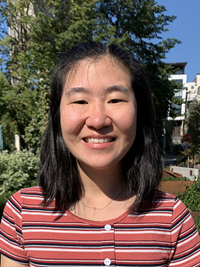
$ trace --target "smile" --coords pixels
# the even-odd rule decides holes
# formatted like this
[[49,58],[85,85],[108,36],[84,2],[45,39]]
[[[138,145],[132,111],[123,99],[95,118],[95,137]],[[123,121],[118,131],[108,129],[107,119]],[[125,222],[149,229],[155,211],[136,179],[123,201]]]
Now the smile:
[[113,138],[98,138],[100,139],[96,138],[85,138],[85,140],[84,138],[85,142],[90,143],[105,143],[110,142],[114,140]]

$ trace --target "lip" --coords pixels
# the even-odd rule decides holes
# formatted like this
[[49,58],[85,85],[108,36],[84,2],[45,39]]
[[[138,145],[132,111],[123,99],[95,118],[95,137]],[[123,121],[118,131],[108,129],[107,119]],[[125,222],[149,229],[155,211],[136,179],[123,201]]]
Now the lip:
[[83,142],[84,146],[90,149],[95,150],[99,150],[110,149],[115,143],[114,141],[101,143],[88,143],[84,141]]
[[[99,150],[100,148],[100,150],[105,149],[107,149],[113,146],[114,142],[116,139],[115,137],[111,136],[104,136],[100,135],[102,136],[88,136],[83,138],[83,141],[86,146],[87,147],[91,149]],[[101,139],[111,139],[110,141],[104,142],[86,142],[86,138],[87,140],[88,138]]]

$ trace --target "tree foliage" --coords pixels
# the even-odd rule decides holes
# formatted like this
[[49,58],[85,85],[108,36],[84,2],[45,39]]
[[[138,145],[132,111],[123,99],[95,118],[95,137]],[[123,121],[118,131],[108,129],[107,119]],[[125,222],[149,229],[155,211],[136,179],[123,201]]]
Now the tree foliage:
[[189,154],[189,156],[193,158],[193,162],[194,166],[198,157],[200,161],[199,155],[200,153],[200,103],[199,103],[195,101],[190,105],[190,113],[188,127],[188,133],[189,133],[191,138],[189,143],[189,147],[187,150],[187,154]]
[[[6,142],[11,142],[11,133],[19,133],[23,147],[34,147],[39,144],[47,119],[50,92],[49,88],[52,70],[60,57],[74,45],[81,42],[92,40],[108,43],[115,43],[131,51],[139,61],[143,63],[147,71],[151,85],[157,116],[158,136],[162,136],[162,119],[165,118],[173,97],[176,86],[168,80],[168,76],[172,69],[162,61],[166,54],[176,44],[180,42],[176,39],[162,40],[160,36],[166,31],[169,23],[173,22],[176,17],[164,15],[165,7],[157,4],[155,0],[138,0],[134,1],[126,0],[71,0],[67,1],[59,0],[0,0],[1,6],[0,10],[2,38],[0,42],[0,52],[4,55],[3,60],[4,65],[3,72],[0,77],[0,120],[4,127],[4,134],[7,138]],[[9,27],[9,34],[4,27],[6,23]]]
[[3,211],[3,207],[10,196],[15,192],[19,190],[24,187],[28,187],[36,185],[36,179],[39,167],[39,155],[34,155],[32,152],[24,150],[16,153],[8,153],[8,151],[3,151],[0,155],[0,218]]
[[[49,101],[49,90],[50,78],[53,68],[57,62],[60,54],[66,51],[79,42],[87,41],[92,38],[94,15],[93,9],[94,1],[78,1],[80,2],[58,0],[52,1],[39,0],[35,1],[31,0],[19,0],[17,1],[9,0],[1,6],[1,17],[5,19],[10,31],[0,43],[3,55],[7,53],[5,74],[2,79],[3,86],[1,88],[2,99],[5,104],[1,111],[0,117],[4,124],[4,128],[20,134],[22,147],[31,146],[36,146],[39,142],[47,120]],[[5,122],[5,117],[8,113],[11,119],[13,127],[6,125],[11,122]]]
[[186,191],[179,196],[180,200],[182,200],[187,207],[190,211],[200,211],[200,177],[197,177],[197,180],[193,183],[191,187],[187,185],[186,187]]
[[[167,16],[163,14],[167,9],[162,5],[157,5],[155,1],[149,0],[141,0],[133,1],[129,0],[121,1],[113,1],[105,0],[99,2],[99,12],[103,14],[103,19],[102,23],[112,26],[112,35],[109,42],[116,43],[125,48],[130,50],[134,54],[136,59],[143,63],[146,68],[150,81],[155,104],[158,117],[158,121],[163,118],[166,118],[169,107],[174,94],[174,91],[178,85],[168,80],[169,73],[172,73],[172,68],[164,63],[163,60],[166,54],[176,44],[180,42],[176,39],[161,40],[161,34],[167,30],[167,25],[175,19],[175,16]],[[96,40],[100,40],[97,36]]]

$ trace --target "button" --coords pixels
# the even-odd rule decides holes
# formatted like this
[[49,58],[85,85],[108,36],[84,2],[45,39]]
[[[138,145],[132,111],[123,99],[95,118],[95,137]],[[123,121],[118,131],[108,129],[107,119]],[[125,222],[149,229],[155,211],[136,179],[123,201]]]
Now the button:
[[111,264],[111,260],[108,258],[107,257],[104,261],[104,263],[107,267],[108,266]]
[[104,228],[106,228],[104,229],[108,231],[111,230],[111,225],[107,224],[107,226],[106,224]]

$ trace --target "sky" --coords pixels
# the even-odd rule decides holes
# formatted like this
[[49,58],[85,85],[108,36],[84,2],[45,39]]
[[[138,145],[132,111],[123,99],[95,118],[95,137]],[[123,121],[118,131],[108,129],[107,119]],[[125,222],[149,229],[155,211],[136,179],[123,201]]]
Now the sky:
[[174,21],[166,27],[170,30],[160,35],[164,39],[171,38],[175,38],[181,41],[183,43],[178,44],[167,53],[165,62],[169,63],[180,62],[187,62],[185,72],[187,75],[187,82],[192,82],[195,78],[197,73],[200,73],[200,0],[157,0],[156,2],[161,5],[165,6],[167,10],[164,14],[167,15],[173,15],[177,17]]

